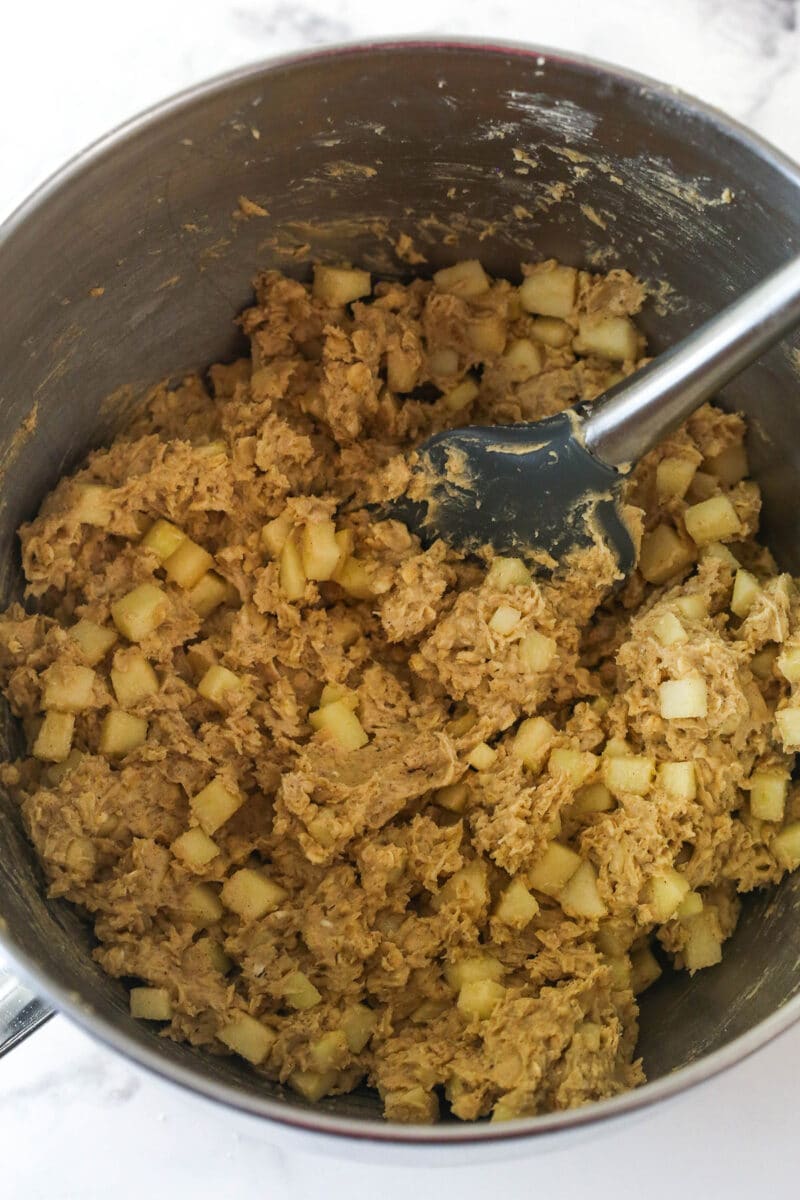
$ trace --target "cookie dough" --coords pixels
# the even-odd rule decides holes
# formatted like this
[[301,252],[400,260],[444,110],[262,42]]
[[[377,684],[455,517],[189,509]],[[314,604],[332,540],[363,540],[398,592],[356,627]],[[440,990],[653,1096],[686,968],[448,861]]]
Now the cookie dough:
[[800,795],[790,776],[800,737],[800,606],[794,585],[756,540],[760,497],[748,474],[742,418],[706,406],[637,467],[627,497],[642,539],[638,570],[614,591],[614,564],[600,546],[541,578],[516,558],[462,559],[441,542],[424,549],[401,523],[378,519],[371,505],[406,488],[412,447],[445,426],[534,420],[597,394],[642,363],[645,343],[634,321],[645,291],[626,271],[594,275],[550,261],[523,268],[522,286],[489,278],[478,262],[461,262],[428,280],[373,283],[367,272],[318,266],[311,287],[269,271],[257,277],[255,304],[240,316],[252,356],[156,390],[130,428],[56,488],[20,535],[31,612],[15,604],[0,620],[0,683],[28,738],[28,756],[2,768],[55,896],[74,903],[94,925],[97,962],[131,988],[131,1013],[212,1054],[237,1054],[312,1102],[367,1084],[378,1091],[389,1120],[504,1119],[581,1105],[640,1084],[636,996],[668,966],[693,971],[714,966],[737,921],[739,893],[773,884],[800,863]]

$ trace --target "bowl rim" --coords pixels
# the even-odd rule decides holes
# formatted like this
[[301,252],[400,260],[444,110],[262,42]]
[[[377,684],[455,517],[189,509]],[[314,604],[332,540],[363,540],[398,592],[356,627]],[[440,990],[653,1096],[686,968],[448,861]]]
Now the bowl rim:
[[[665,1076],[610,1099],[594,1102],[583,1107],[495,1124],[480,1122],[418,1126],[336,1115],[320,1109],[300,1108],[266,1096],[253,1095],[168,1059],[94,1011],[82,998],[52,979],[32,957],[12,943],[9,933],[0,919],[0,944],[17,974],[88,1034],[158,1077],[234,1110],[284,1126],[337,1139],[340,1147],[352,1142],[379,1143],[434,1148],[530,1142],[531,1152],[546,1137],[611,1121],[675,1096],[726,1071],[787,1030],[800,1019],[800,993],[750,1029],[717,1050]],[[44,180],[0,225],[0,250],[59,190],[81,175],[85,169],[151,125],[233,87],[282,71],[302,69],[329,59],[408,52],[415,49],[453,54],[463,51],[531,59],[533,66],[564,65],[591,75],[609,77],[638,92],[643,100],[671,104],[733,139],[784,176],[800,192],[800,166],[752,129],[689,93],[632,70],[593,57],[529,43],[462,36],[413,36],[347,41],[251,62],[206,79],[151,105],[90,143]]]

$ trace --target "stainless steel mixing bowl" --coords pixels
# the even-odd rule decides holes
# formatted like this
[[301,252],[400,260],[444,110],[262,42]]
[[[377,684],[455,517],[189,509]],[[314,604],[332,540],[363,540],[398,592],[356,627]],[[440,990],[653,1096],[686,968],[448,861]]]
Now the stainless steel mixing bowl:
[[[334,49],[250,68],[201,86],[139,117],[77,158],[21,208],[0,231],[0,272],[5,309],[0,328],[1,601],[18,596],[21,583],[15,532],[61,475],[77,466],[90,447],[108,440],[148,384],[235,354],[241,343],[233,318],[250,297],[250,279],[259,265],[306,275],[310,258],[352,261],[382,273],[409,274],[408,234],[428,271],[457,258],[479,256],[493,273],[514,277],[525,258],[550,254],[574,264],[625,265],[652,283],[656,293],[643,318],[656,348],[670,342],[777,266],[800,242],[800,170],[755,136],[696,101],[634,75],[586,60],[515,46],[410,42]],[[90,932],[70,907],[45,901],[41,874],[10,803],[0,804],[0,906],[3,942],[26,979],[87,1030],[160,1075],[251,1114],[315,1133],[314,1144],[346,1139],[425,1145],[463,1162],[468,1143],[478,1152],[538,1149],[568,1131],[630,1113],[713,1075],[768,1041],[800,1016],[800,874],[786,879],[776,893],[751,896],[721,965],[690,978],[684,972],[664,978],[643,997],[641,1047],[650,1083],[634,1093],[576,1111],[499,1124],[402,1127],[380,1121],[377,1100],[366,1093],[310,1105],[264,1081],[233,1059],[213,1058],[165,1040],[129,1018],[125,990],[92,964]],[[797,490],[800,479],[800,353],[785,343],[727,389],[722,401],[749,416],[751,461],[765,497],[764,534],[785,568],[800,573]],[[243,195],[269,211],[245,218],[238,203]],[[3,735],[11,753],[18,737],[6,714]]]

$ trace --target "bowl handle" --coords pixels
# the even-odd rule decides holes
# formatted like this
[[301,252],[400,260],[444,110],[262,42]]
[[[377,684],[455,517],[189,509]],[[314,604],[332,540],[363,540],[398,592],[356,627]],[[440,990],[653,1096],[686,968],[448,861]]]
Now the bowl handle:
[[10,1050],[54,1014],[54,1010],[45,1002],[41,1000],[23,984],[17,981],[4,966],[0,963],[0,1056]]

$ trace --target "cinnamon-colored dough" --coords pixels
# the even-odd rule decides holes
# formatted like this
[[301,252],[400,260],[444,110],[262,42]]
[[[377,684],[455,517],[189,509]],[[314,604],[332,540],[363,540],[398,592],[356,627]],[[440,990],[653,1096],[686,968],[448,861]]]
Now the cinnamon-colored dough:
[[[789,777],[794,747],[783,742],[773,716],[793,695],[772,654],[797,634],[798,604],[794,588],[757,541],[759,488],[718,467],[718,455],[743,443],[743,420],[707,406],[638,466],[628,493],[648,540],[660,525],[678,535],[678,566],[661,584],[647,583],[639,571],[613,593],[614,566],[600,547],[547,577],[498,588],[484,561],[463,561],[440,542],[425,550],[402,524],[379,520],[366,505],[401,491],[408,479],[407,454],[422,438],[449,425],[533,420],[598,393],[637,366],[574,352],[573,335],[585,314],[625,317],[639,310],[644,290],[627,273],[579,274],[575,308],[544,344],[547,327],[520,307],[517,288],[501,280],[466,301],[424,280],[375,284],[370,301],[330,308],[302,285],[271,271],[257,277],[255,303],[241,318],[253,356],[157,390],[129,429],[55,489],[20,535],[33,616],[15,605],[0,620],[1,687],[35,747],[48,694],[87,661],[69,629],[81,618],[112,629],[111,605],[141,583],[155,583],[168,597],[167,616],[137,647],[156,671],[158,690],[128,707],[147,724],[144,743],[119,757],[100,752],[101,727],[117,704],[110,672],[128,669],[136,653],[122,635],[96,665],[89,696],[81,701],[66,763],[30,756],[2,768],[49,880],[49,894],[77,904],[95,925],[97,961],[112,975],[166,992],[165,1036],[227,1054],[219,1035],[243,1012],[269,1031],[259,1069],[310,1098],[348,1091],[363,1081],[379,1090],[388,1119],[433,1120],[443,1105],[461,1119],[512,1117],[580,1105],[639,1085],[636,993],[658,973],[647,947],[679,969],[709,961],[736,925],[739,892],[774,883],[796,862],[777,836],[800,816],[797,790],[788,784],[783,815],[769,822],[753,816],[747,795],[754,772]],[[308,522],[329,519],[351,533],[363,599],[332,580],[307,583],[301,599],[287,600],[280,567],[262,543],[262,526],[283,515],[299,540]],[[140,539],[156,518],[167,519],[214,556],[214,571],[230,585],[223,602],[204,619]],[[228,908],[217,918],[191,915],[188,895],[198,881],[218,887],[243,866],[258,869],[282,890],[271,911],[251,921]],[[685,530],[686,509],[713,496],[728,496],[740,523],[726,547],[759,583],[748,615],[731,615],[736,566],[719,547],[699,548]],[[189,801],[217,776],[244,802],[212,835],[218,852],[201,870],[189,871],[171,847],[197,820]],[[554,840],[578,853],[600,915],[581,916],[564,885],[541,892],[528,878]],[[639,791],[593,789],[619,755],[694,765],[695,795],[677,795],[659,771]],[[309,723],[325,685],[344,686],[368,742],[349,751]],[[660,714],[660,684],[689,676],[706,684],[707,715],[666,721]],[[650,879],[676,868],[694,899],[677,914],[658,920]],[[687,496],[658,499],[655,472],[666,457],[696,466]],[[538,761],[520,759],[519,722],[544,717],[554,730]],[[196,686],[212,663],[229,668],[241,684],[212,703]],[[519,650],[532,631],[554,641],[550,662],[533,670]],[[540,368],[529,374],[505,356],[516,338],[539,346]],[[86,523],[86,482],[108,486],[102,524]],[[478,394],[460,409],[448,397],[470,371]],[[510,920],[502,899],[511,882],[529,906]],[[563,749],[582,751],[583,780],[564,771]],[[520,614],[510,633],[491,624],[500,605]],[[681,633],[665,644],[665,614]],[[353,1035],[353,1011],[370,1040]]]

